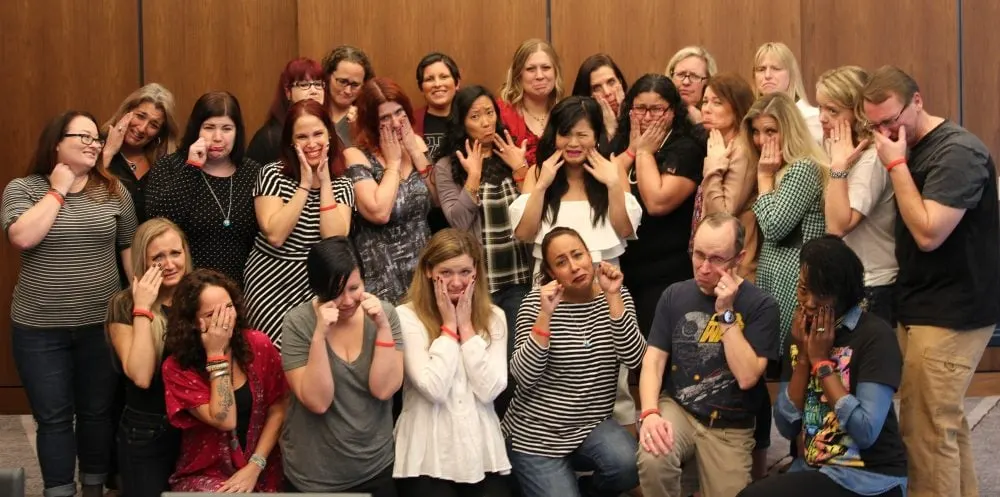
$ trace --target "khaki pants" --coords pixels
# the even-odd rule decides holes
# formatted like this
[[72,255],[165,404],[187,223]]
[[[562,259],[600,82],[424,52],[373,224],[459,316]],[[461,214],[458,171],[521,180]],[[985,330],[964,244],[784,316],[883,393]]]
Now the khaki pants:
[[682,497],[682,465],[696,456],[700,488],[702,497],[734,497],[749,484],[752,464],[751,453],[754,447],[753,428],[708,428],[689,414],[673,400],[667,397],[661,397],[659,403],[661,416],[673,425],[674,435],[674,448],[669,454],[657,457],[647,452],[640,446],[638,452],[638,464],[641,489],[644,497]]
[[964,411],[963,401],[972,377],[993,332],[994,326],[965,331],[960,331],[928,326],[898,326],[897,335],[903,359],[903,369],[900,390],[900,431],[908,455],[908,493],[909,497],[952,496],[970,497],[979,495],[970,437],[970,431]]

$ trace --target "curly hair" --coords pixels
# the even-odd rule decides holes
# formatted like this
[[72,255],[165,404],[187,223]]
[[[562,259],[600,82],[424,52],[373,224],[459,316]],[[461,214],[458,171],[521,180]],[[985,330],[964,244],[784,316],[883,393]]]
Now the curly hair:
[[236,313],[236,322],[229,346],[232,359],[245,370],[253,360],[248,341],[243,332],[249,328],[243,296],[235,282],[226,276],[216,271],[208,269],[198,269],[184,276],[175,290],[173,301],[167,321],[168,325],[165,341],[165,347],[183,369],[204,370],[207,358],[201,336],[203,332],[200,328],[197,315],[200,307],[200,297],[207,286],[216,286],[225,289],[232,300]]

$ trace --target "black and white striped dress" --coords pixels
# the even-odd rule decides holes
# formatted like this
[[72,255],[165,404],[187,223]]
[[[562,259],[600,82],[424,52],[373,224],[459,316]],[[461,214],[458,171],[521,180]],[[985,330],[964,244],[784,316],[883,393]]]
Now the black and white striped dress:
[[620,363],[631,369],[639,367],[646,349],[646,343],[638,328],[633,300],[626,287],[621,289],[626,312],[618,319],[612,319],[604,293],[600,293],[591,301],[583,303],[561,302],[556,308],[550,322],[550,345],[548,349],[542,348],[529,336],[540,310],[540,294],[537,286],[524,299],[517,318],[515,348],[510,364],[510,372],[517,382],[514,397],[501,425],[505,438],[511,439],[513,449],[523,453],[548,457],[564,457],[577,449],[596,426],[612,416],[615,403]]
[[[311,299],[314,295],[308,285],[306,263],[308,253],[312,246],[321,240],[320,229],[320,190],[313,190],[309,195],[295,226],[283,244],[277,248],[270,245],[262,231],[257,234],[245,269],[246,300],[251,326],[265,333],[278,348],[281,344],[281,328],[284,315],[292,308]],[[298,181],[280,172],[282,165],[279,161],[265,166],[261,169],[254,191],[254,197],[267,196],[280,197],[286,204],[298,189]],[[332,182],[334,197],[340,208],[353,209],[354,199],[352,183],[346,177],[335,177]]]

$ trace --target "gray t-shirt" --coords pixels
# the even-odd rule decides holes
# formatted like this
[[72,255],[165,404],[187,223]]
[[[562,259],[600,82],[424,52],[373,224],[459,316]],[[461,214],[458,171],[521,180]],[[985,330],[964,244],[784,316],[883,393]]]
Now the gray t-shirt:
[[[372,396],[369,389],[369,374],[374,352],[377,327],[366,315],[364,323],[364,335],[361,353],[353,363],[347,363],[336,355],[327,344],[327,351],[335,384],[333,405],[321,416],[310,412],[295,395],[291,396],[280,440],[283,456],[285,477],[302,492],[335,492],[351,488],[375,477],[394,463],[394,447],[391,400],[383,401]],[[292,309],[284,317],[281,355],[284,371],[306,366],[316,320],[311,300]],[[397,313],[391,304],[382,301],[383,309],[390,323],[397,350],[402,350],[401,329]]]

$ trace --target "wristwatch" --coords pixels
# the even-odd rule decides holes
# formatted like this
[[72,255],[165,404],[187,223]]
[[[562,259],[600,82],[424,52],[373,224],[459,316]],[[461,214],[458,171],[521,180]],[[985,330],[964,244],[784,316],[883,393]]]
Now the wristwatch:
[[726,325],[730,325],[736,323],[737,319],[736,313],[732,309],[728,309],[717,314],[717,320],[722,324]]
[[830,174],[830,178],[835,179],[847,179],[849,176],[849,170],[845,170],[839,171],[831,169]]
[[816,368],[816,373],[817,377],[821,380],[828,376],[832,374],[836,371],[835,365],[831,362],[824,362],[819,364]]

